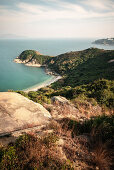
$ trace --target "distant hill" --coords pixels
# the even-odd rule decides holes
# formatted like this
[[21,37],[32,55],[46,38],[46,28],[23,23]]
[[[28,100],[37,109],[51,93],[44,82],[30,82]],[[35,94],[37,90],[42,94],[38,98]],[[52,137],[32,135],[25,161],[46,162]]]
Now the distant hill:
[[93,44],[100,44],[103,45],[101,44],[106,45],[114,45],[114,38],[109,38],[105,39],[99,39],[93,42]]

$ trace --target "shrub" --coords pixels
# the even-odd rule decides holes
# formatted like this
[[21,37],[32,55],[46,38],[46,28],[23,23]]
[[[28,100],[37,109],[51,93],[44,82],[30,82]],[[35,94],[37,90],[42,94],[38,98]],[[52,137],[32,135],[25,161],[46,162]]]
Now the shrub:
[[113,130],[114,132],[114,117],[113,115],[109,116],[101,115],[103,116],[99,116],[89,119],[91,120],[86,120],[82,122],[77,122],[77,121],[66,118],[65,118],[61,120],[63,125],[63,128],[66,128],[67,126],[67,129],[72,131],[72,136],[78,135],[82,135],[82,134],[86,133],[90,134],[92,131],[94,129],[96,136],[101,137],[104,142],[108,140],[112,140],[114,137]]
[[0,169],[7,170],[20,170],[31,169],[29,170],[36,169],[61,169],[64,167],[69,167],[69,169],[71,169],[71,165],[66,162],[65,161],[65,160],[60,159],[60,151],[58,150],[57,149],[55,144],[58,139],[58,137],[54,134],[50,134],[47,136],[43,137],[40,139],[35,136],[36,135],[30,134],[25,134],[21,136],[20,136],[12,146],[7,146],[1,153],[0,151],[1,156],[0,165]]

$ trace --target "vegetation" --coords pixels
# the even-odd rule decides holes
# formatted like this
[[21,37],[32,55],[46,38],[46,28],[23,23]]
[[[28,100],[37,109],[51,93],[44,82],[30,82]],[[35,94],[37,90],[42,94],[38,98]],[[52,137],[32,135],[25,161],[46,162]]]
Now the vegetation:
[[64,76],[64,80],[58,84],[54,83],[53,88],[59,88],[59,86],[69,86],[74,87],[80,85],[86,84],[96,80],[104,78],[109,80],[113,80],[114,78],[114,63],[109,61],[113,59],[114,51],[103,50],[95,48],[92,48],[81,51],[73,52],[62,54],[54,58],[50,59],[50,61],[48,64],[50,68],[55,70],[58,73]]
[[[25,134],[17,138],[17,139],[14,143],[10,143],[8,146],[0,148],[0,169],[7,170],[24,170],[28,169],[33,170],[42,169],[58,169],[62,170],[69,169],[75,169],[73,162],[77,162],[80,159],[81,162],[85,162],[89,164],[89,166],[92,165],[91,169],[95,169],[97,167],[102,170],[109,170],[113,169],[112,160],[113,156],[109,149],[112,149],[114,134],[113,136],[114,124],[114,116],[105,116],[103,115],[83,122],[79,122],[67,118],[59,120],[57,124],[59,124],[57,128],[53,127],[54,132],[44,137],[39,138],[33,133],[29,134]],[[88,154],[91,155],[91,159],[89,156],[89,162],[87,162],[87,158],[79,155],[77,160],[74,159],[73,149],[74,151],[77,144],[78,148],[81,144],[81,152],[88,149]],[[64,153],[66,156],[66,160],[62,158],[61,151],[57,147],[57,142],[63,134],[64,140],[66,136],[67,147],[64,142],[63,149]],[[89,140],[88,142],[83,141],[83,136],[87,136]],[[67,136],[67,131],[71,131],[71,137]],[[68,153],[70,152],[70,158]],[[76,154],[78,152],[75,152],[75,156]],[[55,122],[54,125],[55,127]]]
[[53,88],[59,88],[65,86],[69,86],[74,87],[78,85],[81,85],[89,83],[95,80],[101,79],[104,78],[110,80],[114,79],[113,75],[114,75],[114,63],[109,61],[113,60],[114,50],[105,50],[94,48],[90,48],[82,51],[71,52],[62,54],[55,57],[45,56],[33,50],[27,50],[22,52],[19,57],[23,62],[25,60],[32,61],[33,59],[40,64],[45,64],[50,68],[56,72],[60,74],[64,77],[63,81],[62,81],[55,83],[54,82]]
[[[65,133],[67,133],[67,131],[70,131],[73,139],[78,143],[79,141],[82,143],[82,147],[86,150],[86,145],[88,149],[89,147],[89,152],[90,154],[90,151],[94,157],[93,159],[89,158],[91,164],[91,160],[96,166],[98,167],[93,169],[107,170],[111,170],[114,168],[113,159],[114,154],[113,150],[114,150],[113,144],[114,136],[113,132],[114,130],[114,117],[113,115],[109,116],[102,115],[82,122],[78,122],[74,120],[68,119],[70,118],[65,118],[61,120],[60,121],[61,124],[63,129],[65,130]],[[85,138],[90,140],[88,142],[84,140],[83,139],[84,136],[88,138]],[[70,154],[70,157],[72,157],[72,154]],[[80,141],[80,137],[82,138],[81,141]],[[75,148],[73,148],[72,153],[74,149]],[[71,149],[71,146],[70,147]]]
[[33,134],[24,134],[17,139],[15,143],[9,144],[5,149],[4,147],[0,149],[0,169],[5,170],[26,170],[31,169],[29,170],[34,170],[41,169],[39,170],[48,169],[72,169],[72,168],[68,163],[63,160],[60,159],[60,154],[58,150],[56,148],[55,142],[57,141],[57,137],[55,135],[51,134],[47,136],[40,139],[36,136]]
[[27,50],[23,51],[19,56],[19,59],[23,60],[21,61],[27,60],[27,62],[31,62],[32,60],[36,60],[37,63],[43,65],[47,62],[46,61],[50,59],[50,56],[45,55],[41,55],[39,52],[32,50]]
[[43,88],[39,90],[36,92],[30,92],[27,94],[23,92],[19,91],[18,92],[32,100],[39,103],[51,103],[50,98],[55,95],[60,95],[66,97],[66,98],[74,101],[76,98],[82,100],[90,100],[95,102],[95,101],[102,106],[110,108],[114,108],[114,62],[109,62],[113,60],[114,52],[114,50],[105,50],[94,48],[90,48],[85,50],[81,51],[65,53],[55,57],[51,57],[51,59],[49,56],[45,57],[39,54],[39,53],[32,50],[27,50],[21,53],[19,57],[23,60],[29,59],[29,61],[32,56],[32,59],[37,59],[37,62],[40,63],[46,64],[50,68],[63,76],[63,79],[58,81],[54,83],[48,88]]
[[91,83],[84,85],[77,86],[73,88],[69,86],[64,87],[60,89],[55,90],[52,88],[51,87],[47,88],[43,88],[35,92],[33,91],[26,93],[21,91],[17,91],[17,92],[34,101],[42,104],[43,103],[51,104],[51,97],[60,95],[61,96],[65,97],[73,102],[77,99],[80,100],[86,100],[91,102],[95,104],[97,103],[102,106],[105,107],[112,109],[113,109],[114,105],[114,81],[102,79],[101,80],[97,80]]
[[105,142],[109,140],[113,141],[114,137],[113,130],[114,132],[114,117],[113,115],[109,116],[103,115],[101,116],[95,117],[90,119],[90,120],[83,121],[81,124],[81,122],[77,122],[77,121],[65,118],[64,120],[61,120],[63,123],[62,127],[65,128],[67,128],[67,130],[71,130],[72,132],[72,133],[73,138],[76,134],[76,136],[84,134],[88,133],[87,134],[95,135],[95,136],[98,140],[99,138],[103,141],[101,142]]
[[[0,169],[7,170],[21,170],[28,169],[32,170],[43,169],[59,169],[63,170],[68,169],[91,169],[110,170],[114,169],[112,164],[113,154],[111,150],[113,149],[113,141],[114,137],[113,133],[114,129],[114,115],[105,116],[107,115],[100,115],[102,116],[93,117],[89,119],[77,121],[69,118],[64,118],[56,120],[51,120],[50,125],[45,128],[53,130],[53,133],[47,135],[47,136],[39,138],[34,134],[25,134],[19,137],[16,142],[12,143],[5,147],[0,147]],[[44,56],[32,50],[27,50],[21,53],[22,54],[18,57],[22,60],[27,60],[31,61],[34,59],[41,64],[46,64],[50,68],[63,76],[63,79],[57,82],[46,88],[42,88],[35,92],[31,91],[27,93],[21,91],[17,91],[17,92],[34,101],[40,103],[44,103],[51,104],[51,97],[60,95],[65,97],[70,100],[74,103],[79,103],[76,101],[86,102],[84,101],[90,102],[94,105],[97,105],[97,103],[103,107],[106,107],[113,110],[114,104],[114,76],[113,62],[112,62],[114,54],[114,51],[102,50],[93,48],[80,51],[67,53],[54,57]],[[59,139],[63,139],[63,145],[58,148],[57,141],[58,143]],[[63,111],[65,108],[59,105],[59,110]],[[84,163],[83,167],[78,164]],[[69,111],[67,108],[66,110],[68,113]],[[89,167],[85,167],[86,164]]]

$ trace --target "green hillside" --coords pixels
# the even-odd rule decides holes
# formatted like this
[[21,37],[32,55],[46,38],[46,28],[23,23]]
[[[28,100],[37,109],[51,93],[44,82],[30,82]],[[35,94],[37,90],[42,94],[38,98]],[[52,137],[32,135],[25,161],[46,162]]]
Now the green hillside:
[[62,86],[66,86],[70,85],[70,86],[74,87],[78,85],[86,84],[92,81],[103,78],[110,80],[114,79],[114,62],[108,62],[114,58],[114,50],[111,51],[98,49],[96,48],[89,48],[91,49],[82,50],[84,51],[73,52],[62,54],[50,60],[50,61],[48,64],[50,68],[63,75],[64,77],[64,84],[62,84]]
[[26,50],[24,51],[20,54],[18,58],[23,61],[26,60],[29,62],[33,61],[31,60],[36,60],[38,64],[41,64],[42,65],[46,63],[48,59],[49,61],[50,57],[51,56],[45,55],[43,55],[36,51],[32,50]]

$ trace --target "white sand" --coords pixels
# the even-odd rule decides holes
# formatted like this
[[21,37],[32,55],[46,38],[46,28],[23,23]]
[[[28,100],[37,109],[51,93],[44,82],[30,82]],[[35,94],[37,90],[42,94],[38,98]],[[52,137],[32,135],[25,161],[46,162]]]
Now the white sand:
[[41,88],[48,86],[53,83],[62,78],[61,76],[52,76],[54,77],[50,80],[48,80],[41,84],[36,85],[27,89],[23,90],[23,91],[28,93],[30,91],[36,91]]

